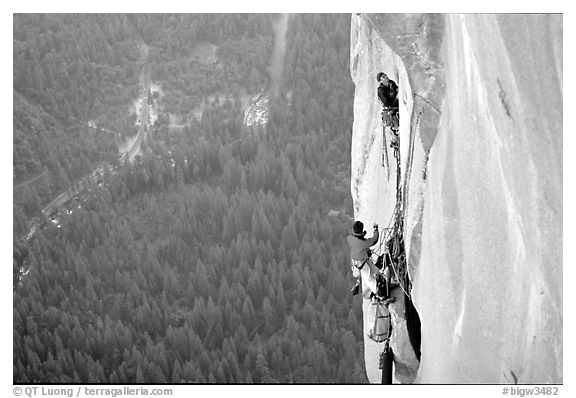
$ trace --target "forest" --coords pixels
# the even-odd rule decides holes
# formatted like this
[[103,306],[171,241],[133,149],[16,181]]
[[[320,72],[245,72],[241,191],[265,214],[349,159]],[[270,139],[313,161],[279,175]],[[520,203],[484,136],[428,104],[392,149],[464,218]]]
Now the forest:
[[[14,16],[14,186],[45,170],[46,176],[25,186],[25,194],[14,190],[14,270],[29,268],[28,274],[15,279],[13,318],[13,383],[367,383],[364,370],[361,301],[352,295],[345,238],[351,225],[350,166],[353,86],[349,72],[349,14],[294,14],[290,17],[282,94],[271,101],[270,119],[266,127],[245,127],[241,101],[220,98],[259,93],[267,84],[275,14],[120,15],[29,15]],[[72,128],[86,120],[101,120],[109,129],[133,135],[133,118],[127,110],[138,93],[138,56],[135,43],[142,39],[149,47],[153,81],[162,86],[161,108],[165,111],[153,127],[146,152],[133,163],[125,162],[82,200],[82,206],[61,220],[61,228],[48,223],[29,239],[23,238],[30,219],[55,195],[100,162],[117,159],[117,149],[109,139],[92,137],[84,130]],[[170,125],[168,114],[182,115],[203,102],[202,116],[176,128]],[[209,64],[197,58],[195,50],[209,48],[216,61]],[[93,65],[106,65],[106,75]],[[66,66],[69,79],[60,76]]]

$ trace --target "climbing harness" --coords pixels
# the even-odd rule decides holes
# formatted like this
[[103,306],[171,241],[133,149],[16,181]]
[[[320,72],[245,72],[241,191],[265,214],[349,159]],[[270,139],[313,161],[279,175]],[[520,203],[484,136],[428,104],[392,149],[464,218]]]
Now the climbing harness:
[[352,276],[356,278],[356,282],[354,286],[350,289],[351,294],[354,296],[358,294],[359,293],[360,285],[360,272],[370,257],[370,255],[360,263],[361,260],[356,260],[352,259],[351,264],[351,270]]
[[399,119],[398,114],[399,108],[397,107],[383,107],[382,116],[383,120],[387,126],[394,130],[394,129],[397,130],[399,126]]
[[[366,263],[370,257],[369,255],[367,258],[360,263],[361,260],[352,260],[352,266],[358,270],[359,271],[361,271]],[[359,264],[361,265],[356,265]]]

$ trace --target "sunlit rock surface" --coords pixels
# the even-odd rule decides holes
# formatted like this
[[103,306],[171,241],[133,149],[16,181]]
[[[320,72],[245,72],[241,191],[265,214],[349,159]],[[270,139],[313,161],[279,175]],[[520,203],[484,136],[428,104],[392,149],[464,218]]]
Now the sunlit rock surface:
[[[400,85],[401,149],[401,184],[404,189],[405,238],[409,270],[413,285],[413,297],[422,322],[422,359],[416,375],[402,326],[402,308],[398,307],[398,327],[392,340],[395,355],[407,360],[396,369],[395,382],[444,383],[562,383],[562,120],[563,92],[562,69],[562,15],[354,15],[351,22],[351,73],[355,86],[351,189],[356,217],[368,225],[376,221],[384,228],[390,222],[396,199],[396,164],[390,148],[383,152],[383,137],[375,75],[382,70]],[[383,347],[365,338],[366,371],[370,382],[379,383],[378,356]],[[370,327],[369,307],[365,304],[365,335]]]

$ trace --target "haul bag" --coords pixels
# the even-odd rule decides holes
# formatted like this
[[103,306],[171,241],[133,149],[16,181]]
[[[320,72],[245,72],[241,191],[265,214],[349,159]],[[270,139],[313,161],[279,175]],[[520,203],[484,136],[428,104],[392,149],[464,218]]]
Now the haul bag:
[[373,327],[368,333],[368,337],[372,340],[379,343],[387,340],[389,336],[390,324],[391,319],[389,309],[379,300],[374,300],[371,304],[375,306],[375,317]]

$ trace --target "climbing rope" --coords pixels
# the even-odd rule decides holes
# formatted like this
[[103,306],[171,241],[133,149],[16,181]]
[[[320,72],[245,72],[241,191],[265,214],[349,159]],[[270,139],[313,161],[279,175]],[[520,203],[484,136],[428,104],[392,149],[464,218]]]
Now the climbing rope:
[[[375,208],[373,210],[373,215],[372,219],[375,220],[376,218],[376,213],[379,208],[380,192],[381,168],[383,167],[382,162],[379,168],[378,166],[377,181],[378,179],[377,186],[377,200]],[[379,127],[379,126],[380,125],[376,126]]]
[[[399,136],[396,141],[398,144],[394,148],[394,157],[396,160],[396,204],[392,215],[387,227],[383,229],[383,236],[376,252],[377,256],[386,255],[390,262],[392,270],[400,287],[406,296],[411,297],[407,290],[410,290],[409,286],[404,277],[407,272],[406,268],[407,266],[403,241],[403,194],[401,184],[401,169],[399,149]],[[386,143],[386,125],[383,120],[383,151],[388,151]],[[384,253],[382,249],[383,242],[391,242],[391,247],[384,247]],[[380,185],[380,169],[378,175],[378,193]],[[395,130],[390,134],[396,134]]]
[[[384,160],[386,160],[386,164],[388,164],[386,133],[386,125],[383,120],[376,126],[379,127],[382,125],[382,130],[383,134],[382,145],[381,165],[378,170],[377,183],[377,199],[376,206],[374,209],[374,215],[373,219],[375,219],[376,212],[379,208],[380,197],[381,169],[384,165]],[[383,239],[380,239],[380,243],[377,251],[376,251],[379,256],[382,253],[381,249],[383,242],[389,239],[391,234],[394,228],[392,226],[393,222],[398,218],[398,214],[401,210],[400,205],[401,207],[401,196],[398,195],[399,180],[397,176],[397,199],[395,208],[388,223],[387,222],[387,227],[383,228]],[[399,156],[394,155],[397,160],[397,170],[399,170]],[[395,154],[397,151],[395,148]],[[396,173],[399,175],[399,172]]]

